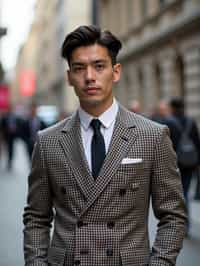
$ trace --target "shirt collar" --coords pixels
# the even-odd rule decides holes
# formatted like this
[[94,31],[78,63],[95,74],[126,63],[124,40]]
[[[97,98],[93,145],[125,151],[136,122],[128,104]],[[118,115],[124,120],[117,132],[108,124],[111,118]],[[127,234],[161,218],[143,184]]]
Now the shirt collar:
[[[116,118],[119,106],[118,103],[114,97],[112,105],[103,113],[98,117],[102,124],[105,128],[109,128],[110,127],[112,123],[115,119]],[[92,119],[97,118],[92,116],[81,108],[80,106],[78,110],[78,111],[80,119],[81,124],[85,130],[88,130],[90,123]]]

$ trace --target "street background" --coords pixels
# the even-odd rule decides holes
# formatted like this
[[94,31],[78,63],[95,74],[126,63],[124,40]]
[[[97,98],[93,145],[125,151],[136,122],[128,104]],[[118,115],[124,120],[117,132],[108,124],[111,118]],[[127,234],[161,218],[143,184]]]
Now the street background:
[[[140,105],[139,113],[151,118],[159,115],[159,104],[162,100],[167,101],[174,97],[178,97],[185,102],[185,113],[195,121],[200,129],[200,1],[194,0],[117,0],[25,0],[0,0],[0,120],[11,108],[14,114],[29,120],[29,115],[33,103],[37,105],[37,115],[46,120],[46,125],[51,124],[53,117],[54,122],[72,113],[78,106],[77,97],[66,81],[66,64],[60,55],[60,49],[66,35],[80,25],[92,24],[111,31],[122,40],[123,46],[118,59],[124,68],[121,79],[114,90],[115,98],[131,111],[133,101]],[[18,140],[15,144],[13,167],[8,172],[5,152],[0,150],[0,198],[1,202],[0,213],[0,266],[23,266],[22,217],[23,209],[26,201],[27,187],[27,178],[29,170],[29,159],[24,144]],[[195,182],[191,184],[190,199],[192,221],[190,237],[185,239],[183,248],[177,262],[177,266],[200,266],[200,201],[194,201],[194,190]],[[154,238],[156,227],[156,222],[151,211],[149,228],[152,242]]]

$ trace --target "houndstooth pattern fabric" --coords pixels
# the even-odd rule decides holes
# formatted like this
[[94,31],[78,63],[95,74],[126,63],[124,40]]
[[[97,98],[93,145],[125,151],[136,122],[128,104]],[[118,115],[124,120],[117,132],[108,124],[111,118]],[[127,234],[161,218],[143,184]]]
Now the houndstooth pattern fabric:
[[[92,266],[142,266],[146,265],[157,266],[169,266],[174,265],[186,231],[186,215],[179,172],[176,163],[176,157],[166,128],[138,115],[129,112],[120,106],[109,150],[98,177],[95,181],[90,172],[84,153],[80,130],[80,121],[77,113],[64,121],[52,127],[40,132],[33,154],[32,167],[29,177],[29,188],[27,202],[24,212],[24,250],[26,266],[52,266],[56,265],[69,266],[75,265]],[[152,249],[149,244],[148,227],[148,216],[150,197],[156,217],[160,220],[156,237]],[[121,164],[122,158],[141,158],[142,162],[131,164]],[[52,235],[50,231],[52,221],[54,221]]]

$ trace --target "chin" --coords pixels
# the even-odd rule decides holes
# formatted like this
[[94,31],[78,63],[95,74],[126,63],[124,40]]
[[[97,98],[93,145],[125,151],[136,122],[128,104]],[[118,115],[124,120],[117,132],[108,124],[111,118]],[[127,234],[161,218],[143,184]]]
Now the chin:
[[82,108],[89,111],[90,110],[98,108],[101,106],[101,101],[95,100],[91,101],[91,100],[89,101],[82,101],[81,104]]
[[97,105],[101,104],[102,101],[99,99],[85,99],[87,100],[83,101],[83,104],[85,104],[89,106],[99,106]]

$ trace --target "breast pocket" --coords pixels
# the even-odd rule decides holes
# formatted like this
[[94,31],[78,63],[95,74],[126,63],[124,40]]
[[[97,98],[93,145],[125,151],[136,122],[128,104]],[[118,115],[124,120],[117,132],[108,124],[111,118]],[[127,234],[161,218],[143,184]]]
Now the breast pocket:
[[147,163],[138,163],[136,164],[130,164],[120,165],[116,173],[115,179],[114,180],[115,184],[119,187],[119,196],[120,194],[119,201],[124,204],[125,208],[130,208],[138,206],[138,207],[143,205],[144,201],[146,201],[148,196],[150,180],[150,169]]
[[142,163],[125,164],[121,164],[118,169],[116,174],[120,177],[120,180],[122,177],[130,179],[135,178],[136,181],[138,176],[139,177],[146,176],[149,172],[149,167],[147,163],[142,162]]

